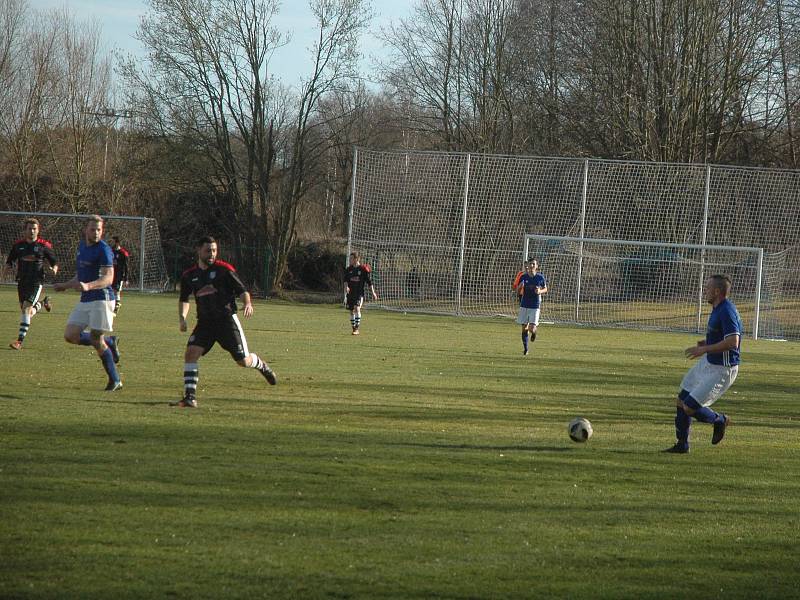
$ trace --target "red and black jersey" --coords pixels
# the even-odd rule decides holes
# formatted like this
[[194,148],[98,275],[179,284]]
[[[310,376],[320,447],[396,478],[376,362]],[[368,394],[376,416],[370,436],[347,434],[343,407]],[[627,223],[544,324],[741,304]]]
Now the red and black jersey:
[[57,262],[51,242],[40,238],[31,242],[24,239],[17,240],[13,245],[7,257],[6,264],[10,266],[17,262],[17,280],[21,283],[31,285],[40,285],[44,280],[44,260],[47,260],[51,267],[55,266]]
[[344,276],[344,281],[348,287],[348,295],[359,297],[364,296],[365,287],[372,285],[370,270],[367,265],[359,265],[357,266],[349,266],[345,269]]
[[128,281],[128,261],[130,254],[125,248],[121,247],[117,250],[112,248],[114,257],[113,266],[114,264],[114,278],[113,283],[116,284],[122,281]]
[[180,284],[180,302],[189,302],[189,295],[194,295],[197,309],[197,318],[199,322],[211,322],[229,318],[237,312],[236,297],[242,295],[246,290],[234,267],[223,261],[217,260],[204,270],[198,264],[187,270],[182,274]]

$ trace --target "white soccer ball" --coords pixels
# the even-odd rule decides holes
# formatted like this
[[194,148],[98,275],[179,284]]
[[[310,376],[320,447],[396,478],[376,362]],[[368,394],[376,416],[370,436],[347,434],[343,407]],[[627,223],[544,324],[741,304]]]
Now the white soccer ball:
[[570,422],[568,426],[568,433],[570,438],[575,442],[582,443],[587,441],[593,435],[593,429],[591,423],[586,419],[582,417],[577,417]]

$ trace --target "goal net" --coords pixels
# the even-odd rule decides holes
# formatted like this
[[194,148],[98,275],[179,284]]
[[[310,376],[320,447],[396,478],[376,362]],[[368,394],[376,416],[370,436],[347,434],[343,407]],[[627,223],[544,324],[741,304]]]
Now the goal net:
[[681,244],[534,235],[526,235],[522,255],[537,259],[548,282],[548,291],[542,318],[557,322],[604,326],[682,331],[704,331],[710,308],[703,298],[703,285],[707,277],[716,274],[728,275],[733,281],[732,297],[740,312],[746,332],[757,339],[762,317],[780,283],[769,276],[769,266],[776,258],[766,256],[762,248],[711,245]]
[[[157,222],[153,218],[120,216],[103,216],[105,223],[105,240],[109,242],[113,236],[118,236],[122,246],[129,252],[128,273],[129,288],[144,291],[164,291],[169,283]],[[4,264],[9,250],[15,241],[23,236],[23,220],[28,217],[36,217],[40,223],[40,237],[51,242],[60,266],[59,272],[54,280],[50,277],[48,281],[65,281],[72,278],[75,272],[75,255],[82,230],[88,215],[79,214],[35,213],[0,211],[0,256]],[[10,272],[3,283],[13,283],[15,274]]]

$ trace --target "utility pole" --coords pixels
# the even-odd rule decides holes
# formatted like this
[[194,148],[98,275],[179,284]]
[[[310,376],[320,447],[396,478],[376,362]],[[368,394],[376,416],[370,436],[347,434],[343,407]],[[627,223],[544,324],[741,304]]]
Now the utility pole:
[[117,124],[118,119],[131,118],[134,116],[133,111],[125,109],[120,110],[109,107],[103,107],[93,110],[86,110],[83,114],[95,116],[99,119],[105,119],[105,125],[106,129],[104,155],[103,170],[103,181],[106,182],[107,174],[108,143],[109,141],[110,129]]

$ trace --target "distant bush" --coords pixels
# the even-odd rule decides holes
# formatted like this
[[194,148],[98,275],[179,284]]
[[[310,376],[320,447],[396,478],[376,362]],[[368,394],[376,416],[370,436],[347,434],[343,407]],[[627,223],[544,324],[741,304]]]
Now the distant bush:
[[295,290],[306,290],[326,292],[338,292],[342,287],[343,269],[346,263],[346,249],[341,243],[333,242],[297,242],[291,250],[288,257],[288,270],[283,282],[284,289]]

